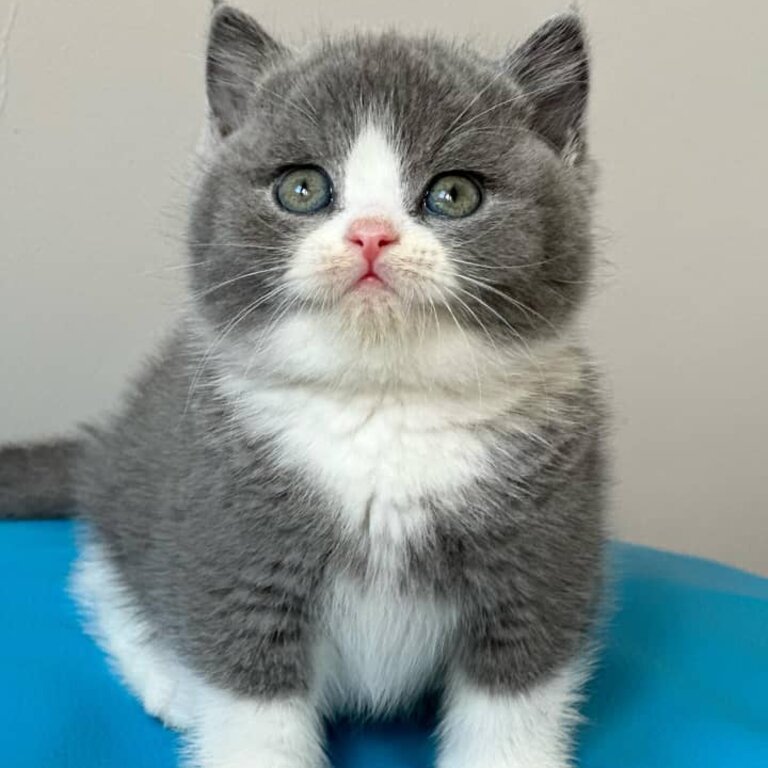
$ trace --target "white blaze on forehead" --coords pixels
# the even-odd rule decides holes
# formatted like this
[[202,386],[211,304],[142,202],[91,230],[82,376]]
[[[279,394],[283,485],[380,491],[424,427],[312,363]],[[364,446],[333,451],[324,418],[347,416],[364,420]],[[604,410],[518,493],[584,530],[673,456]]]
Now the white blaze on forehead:
[[382,215],[397,219],[403,216],[403,197],[401,181],[401,162],[394,147],[384,131],[375,125],[370,123],[365,126],[356,139],[348,156],[344,173],[343,188],[343,204],[349,215],[355,217],[367,215]]

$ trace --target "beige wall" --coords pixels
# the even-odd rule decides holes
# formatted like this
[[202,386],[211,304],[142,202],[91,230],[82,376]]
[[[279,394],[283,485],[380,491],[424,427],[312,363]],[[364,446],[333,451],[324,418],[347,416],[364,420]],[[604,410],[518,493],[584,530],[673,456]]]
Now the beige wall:
[[[602,171],[598,226],[605,265],[588,323],[593,344],[609,375],[617,414],[615,516],[617,533],[636,541],[713,556],[768,574],[767,506],[768,270],[766,198],[768,114],[767,5],[761,0],[724,3],[711,0],[592,0],[585,4],[595,55],[592,138]],[[205,0],[21,1],[6,53],[7,93],[0,126],[0,440],[57,432],[109,409],[129,375],[169,323],[180,300],[181,272],[166,267],[181,263],[187,157],[197,135],[202,105],[201,50],[207,7]],[[566,4],[552,0],[477,0],[468,5],[439,0],[244,2],[262,21],[286,38],[363,23],[466,34],[497,49]],[[10,0],[0,0],[0,25],[6,17]]]

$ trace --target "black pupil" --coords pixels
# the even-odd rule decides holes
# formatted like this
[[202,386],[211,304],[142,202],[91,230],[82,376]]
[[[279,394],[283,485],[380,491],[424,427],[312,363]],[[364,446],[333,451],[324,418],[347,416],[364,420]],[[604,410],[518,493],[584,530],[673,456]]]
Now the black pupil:
[[452,185],[450,188],[441,190],[439,193],[439,199],[444,202],[449,203],[455,202],[456,198],[458,197],[456,185]]
[[294,189],[296,195],[300,197],[307,197],[311,194],[307,180],[303,179],[297,183]]

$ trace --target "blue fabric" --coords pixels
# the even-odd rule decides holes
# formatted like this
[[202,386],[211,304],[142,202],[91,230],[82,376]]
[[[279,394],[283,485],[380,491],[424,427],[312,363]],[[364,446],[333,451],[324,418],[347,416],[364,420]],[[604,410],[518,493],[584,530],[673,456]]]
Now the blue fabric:
[[[585,708],[588,722],[579,733],[579,765],[583,768],[764,768],[768,765],[768,581],[714,563],[618,543],[612,549],[619,609],[607,632],[607,644]],[[74,557],[73,525],[66,522],[24,523],[0,523],[0,765],[10,768],[168,768],[175,766],[179,738],[147,715],[111,674],[102,654],[80,629],[73,604],[65,592],[68,571]],[[426,768],[433,765],[432,716],[428,712],[405,721],[370,725],[339,723],[330,729],[331,752],[335,768]]]

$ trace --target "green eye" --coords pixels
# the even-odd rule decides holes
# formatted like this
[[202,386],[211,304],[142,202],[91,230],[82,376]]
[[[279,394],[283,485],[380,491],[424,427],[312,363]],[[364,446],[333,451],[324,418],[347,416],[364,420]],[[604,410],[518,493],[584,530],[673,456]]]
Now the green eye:
[[284,209],[290,212],[300,214],[310,214],[315,213],[325,208],[331,203],[333,191],[330,178],[321,168],[312,166],[296,167],[287,170],[277,181],[275,187],[275,195],[278,202]]
[[458,173],[448,173],[437,177],[432,181],[425,195],[424,202],[425,209],[430,214],[452,218],[459,218],[469,216],[477,210],[482,200],[481,190],[477,183],[469,176]]

